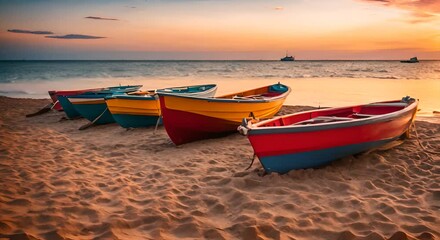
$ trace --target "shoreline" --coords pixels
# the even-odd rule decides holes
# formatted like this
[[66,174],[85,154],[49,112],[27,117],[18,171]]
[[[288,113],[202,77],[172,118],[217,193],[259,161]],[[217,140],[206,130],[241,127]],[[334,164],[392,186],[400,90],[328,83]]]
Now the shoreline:
[[[344,158],[322,168],[292,171],[283,175],[274,173],[261,176],[262,166],[257,160],[250,169],[246,170],[253,152],[247,139],[237,133],[226,137],[195,142],[176,147],[170,141],[162,125],[155,134],[152,128],[126,130],[115,124],[96,126],[80,132],[77,128],[86,123],[85,119],[59,121],[64,113],[54,111],[31,118],[23,117],[48,103],[50,99],[20,99],[0,96],[0,158],[0,238],[45,239],[79,239],[102,238],[125,239],[178,239],[182,238],[235,239],[440,239],[440,210],[440,156],[422,151],[414,134],[407,140],[395,143],[393,149],[383,149]],[[440,124],[417,118],[416,125],[420,141],[431,150],[440,152]],[[305,106],[283,106],[280,115],[313,108]]]
[[[269,73],[257,72],[253,78],[249,75],[237,78],[241,81],[234,81],[234,74],[218,75],[206,67],[200,67],[187,75],[176,70],[167,75],[142,77],[142,76],[113,77],[99,76],[85,78],[80,76],[65,78],[61,77],[59,81],[54,79],[26,81],[17,80],[16,82],[0,83],[0,94],[8,97],[40,99],[48,97],[47,89],[81,89],[96,88],[105,86],[128,85],[143,85],[143,90],[178,86],[197,85],[210,83],[218,85],[217,96],[233,93],[240,89],[246,89],[273,84],[279,82],[292,87],[292,92],[285,101],[284,105],[304,105],[317,107],[322,106],[341,107],[390,100],[400,99],[408,95],[415,98],[420,99],[418,116],[435,116],[433,112],[440,111],[440,106],[437,100],[437,94],[440,89],[438,83],[435,79],[390,79],[386,80],[372,77],[314,77],[308,74],[300,76],[293,75],[285,76],[281,73]],[[235,71],[222,68],[232,68],[235,66],[223,66],[214,71]],[[56,76],[49,74],[52,78]]]

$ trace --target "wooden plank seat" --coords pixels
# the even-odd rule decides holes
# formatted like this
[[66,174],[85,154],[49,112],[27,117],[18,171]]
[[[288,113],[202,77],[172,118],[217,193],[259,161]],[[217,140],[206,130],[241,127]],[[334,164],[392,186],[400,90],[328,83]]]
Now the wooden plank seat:
[[323,123],[334,122],[345,121],[349,121],[354,120],[353,118],[345,117],[327,116],[319,116],[314,118],[302,121],[292,124],[293,125],[301,125],[314,124]]
[[242,100],[258,99],[264,99],[264,96],[263,96],[259,94],[255,95],[241,96],[234,96],[233,99]]

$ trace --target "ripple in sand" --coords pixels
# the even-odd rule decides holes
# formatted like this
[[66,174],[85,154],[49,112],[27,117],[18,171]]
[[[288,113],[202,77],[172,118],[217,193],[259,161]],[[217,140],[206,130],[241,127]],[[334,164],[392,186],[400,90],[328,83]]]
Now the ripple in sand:
[[203,233],[204,238],[207,239],[212,239],[221,240],[228,239],[221,233],[223,232],[217,229],[208,229],[210,230],[205,230]]
[[3,239],[18,240],[37,240],[37,238],[33,237],[34,236],[28,234],[24,232],[22,233],[17,233],[6,235],[8,234],[4,235],[0,233],[0,238]]
[[12,227],[10,226],[5,222],[0,221],[0,232],[4,233],[9,232],[12,230]]
[[30,205],[32,203],[29,200],[25,199],[15,199],[6,203],[8,204],[8,205],[20,207],[25,207]]
[[185,223],[181,224],[171,231],[178,237],[181,238],[196,238],[200,236],[201,236],[200,226],[197,225],[197,224],[190,222],[192,223]]

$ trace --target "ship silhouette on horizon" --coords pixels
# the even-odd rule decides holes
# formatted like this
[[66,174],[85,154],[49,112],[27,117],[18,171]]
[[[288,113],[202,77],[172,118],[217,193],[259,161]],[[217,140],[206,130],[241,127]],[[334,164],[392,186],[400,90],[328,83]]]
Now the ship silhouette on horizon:
[[295,61],[295,57],[293,56],[288,56],[288,52],[286,50],[286,56],[280,59],[282,61]]

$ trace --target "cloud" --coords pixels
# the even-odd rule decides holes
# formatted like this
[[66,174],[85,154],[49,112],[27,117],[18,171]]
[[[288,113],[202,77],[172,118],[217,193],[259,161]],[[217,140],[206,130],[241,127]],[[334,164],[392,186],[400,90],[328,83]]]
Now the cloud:
[[84,17],[88,19],[99,20],[106,20],[117,21],[120,19],[110,18],[101,17],[91,16],[87,16],[89,17]]
[[14,33],[33,34],[42,35],[49,35],[54,33],[50,31],[33,31],[29,30],[13,29],[9,29],[6,31]]
[[404,0],[361,0],[359,1],[381,4],[385,6],[403,9],[411,12],[413,17],[412,19],[409,19],[409,22],[414,23],[425,22],[434,20],[438,16],[440,15],[440,5],[438,0],[410,0],[412,1]]
[[74,34],[66,34],[68,35],[56,36],[46,36],[46,38],[66,39],[100,39],[105,38],[107,37],[95,36],[88,35]]
[[274,10],[280,11],[284,10],[284,7],[278,6],[279,7],[275,7]]

